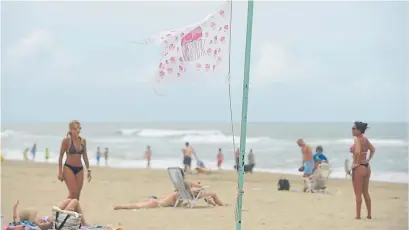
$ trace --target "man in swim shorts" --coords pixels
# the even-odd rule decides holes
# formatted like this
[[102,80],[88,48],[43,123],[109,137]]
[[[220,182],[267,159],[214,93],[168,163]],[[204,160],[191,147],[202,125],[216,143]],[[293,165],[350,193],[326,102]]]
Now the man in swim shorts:
[[194,153],[193,154],[193,149],[190,147],[189,142],[186,142],[185,144],[185,148],[182,149],[183,157],[184,172],[191,172],[191,166],[192,156]]
[[[305,179],[311,176],[313,172],[314,167],[314,163],[311,145],[306,144],[301,138],[297,140],[297,144],[301,149],[303,166],[301,168],[303,172],[303,176]],[[304,187],[304,192],[307,191],[308,187],[308,186],[305,182]]]

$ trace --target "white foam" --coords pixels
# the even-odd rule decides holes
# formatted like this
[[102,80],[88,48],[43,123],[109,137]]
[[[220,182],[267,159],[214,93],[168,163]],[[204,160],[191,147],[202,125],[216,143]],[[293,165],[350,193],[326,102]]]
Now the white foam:
[[176,130],[156,129],[144,129],[138,132],[138,136],[145,137],[171,137],[175,136],[192,135],[198,136],[209,135],[223,135],[221,131],[215,130]]
[[10,130],[5,130],[1,132],[1,135],[2,139],[4,137],[9,137],[14,136],[18,133],[16,131]]
[[[232,143],[233,140],[233,136],[228,136],[221,134],[214,135],[212,134],[210,135],[186,135],[182,138],[174,142],[189,142],[201,144],[224,143]],[[253,138],[247,138],[246,142],[249,143],[257,143],[259,142],[271,140],[270,138],[266,137],[255,137]],[[240,143],[240,137],[238,136],[234,136],[236,143]]]

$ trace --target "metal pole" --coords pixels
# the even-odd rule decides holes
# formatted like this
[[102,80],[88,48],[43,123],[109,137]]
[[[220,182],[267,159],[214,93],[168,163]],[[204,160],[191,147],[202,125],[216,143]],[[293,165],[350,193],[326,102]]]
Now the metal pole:
[[241,226],[242,202],[243,191],[244,179],[244,161],[246,146],[247,117],[248,109],[249,80],[250,70],[251,48],[252,30],[253,18],[253,14],[254,0],[248,0],[247,25],[246,39],[245,54],[245,58],[243,87],[242,106],[241,128],[240,143],[240,149],[238,177],[238,191],[236,225],[236,230],[241,230]]

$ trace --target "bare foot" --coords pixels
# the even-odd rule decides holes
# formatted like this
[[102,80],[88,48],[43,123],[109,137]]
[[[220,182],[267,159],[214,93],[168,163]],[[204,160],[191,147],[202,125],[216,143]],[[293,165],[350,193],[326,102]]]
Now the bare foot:
[[367,215],[367,219],[371,219],[373,218],[369,215],[368,217]]
[[119,210],[121,208],[118,206],[114,206],[113,209],[115,210]]
[[355,217],[355,219],[360,220],[362,218],[360,217]]

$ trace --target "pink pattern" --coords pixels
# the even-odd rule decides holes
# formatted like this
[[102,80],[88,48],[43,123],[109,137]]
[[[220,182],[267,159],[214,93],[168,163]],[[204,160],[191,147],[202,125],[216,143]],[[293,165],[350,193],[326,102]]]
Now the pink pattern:
[[229,37],[230,25],[228,21],[230,13],[230,6],[228,1],[222,8],[209,16],[201,23],[194,27],[187,27],[183,29],[173,30],[157,34],[163,45],[163,55],[158,66],[158,75],[160,80],[173,76],[176,79],[183,77],[183,73],[194,70],[206,72],[215,71],[216,68],[223,63],[223,59],[226,51],[228,51],[227,46]]

